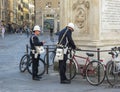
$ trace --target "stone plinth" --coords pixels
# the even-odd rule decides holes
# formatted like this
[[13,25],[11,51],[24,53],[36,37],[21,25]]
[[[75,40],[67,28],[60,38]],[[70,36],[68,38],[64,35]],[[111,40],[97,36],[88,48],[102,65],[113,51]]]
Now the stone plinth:
[[[95,50],[98,48],[100,48],[102,50],[109,50],[111,47],[116,46],[120,46],[120,0],[61,0],[61,10],[60,17],[61,15],[60,21],[61,29],[66,26],[69,22],[73,22],[75,25],[75,30],[73,34],[73,38],[74,38],[76,44],[79,45],[80,45],[81,48],[91,50]],[[105,56],[103,53],[101,56]]]

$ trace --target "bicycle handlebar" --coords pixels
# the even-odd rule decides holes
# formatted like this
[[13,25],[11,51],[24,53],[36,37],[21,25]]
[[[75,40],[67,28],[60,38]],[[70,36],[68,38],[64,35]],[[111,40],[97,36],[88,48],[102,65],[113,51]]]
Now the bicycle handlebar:
[[107,53],[110,54],[111,54],[113,58],[114,57],[118,57],[118,54],[120,54],[120,47],[115,47],[111,48],[111,51]]
[[78,48],[74,49],[77,51],[81,51],[82,50]]

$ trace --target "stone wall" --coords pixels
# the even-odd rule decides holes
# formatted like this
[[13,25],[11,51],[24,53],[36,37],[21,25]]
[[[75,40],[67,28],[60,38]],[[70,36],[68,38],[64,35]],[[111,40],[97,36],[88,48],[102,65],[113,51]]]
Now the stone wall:
[[[60,13],[61,18],[60,19],[61,29],[65,27],[69,22],[73,22],[75,25],[75,30],[73,34],[73,38],[74,38],[76,44],[79,45],[80,48],[84,49],[93,50],[97,50],[97,48],[100,48],[102,50],[110,50],[112,46],[113,47],[116,46],[120,46],[120,0],[61,0],[61,9]],[[104,58],[109,57],[107,53],[107,52],[105,53],[101,53],[101,56]]]
[[[120,15],[119,10],[120,7],[118,3],[120,3],[120,0],[110,0],[112,1],[106,0],[61,0],[61,17],[60,19],[61,29],[65,27],[69,22],[73,22],[74,23],[76,28],[74,33],[73,34],[74,39],[76,42],[76,44],[85,46],[91,46],[96,47],[109,45],[119,45],[120,43],[119,38],[120,40],[120,35],[119,37],[120,31],[119,32],[120,28],[119,26],[120,22],[119,19]],[[114,5],[118,4],[117,5],[117,6]]]

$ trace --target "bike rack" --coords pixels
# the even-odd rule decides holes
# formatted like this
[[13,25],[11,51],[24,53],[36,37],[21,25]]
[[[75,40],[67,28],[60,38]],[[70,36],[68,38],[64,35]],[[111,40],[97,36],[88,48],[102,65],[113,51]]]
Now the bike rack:
[[46,61],[47,61],[46,64],[47,68],[46,66],[46,74],[50,73],[49,72],[48,69],[49,71],[49,56],[48,58],[49,54],[50,53],[48,53],[50,49],[56,49],[54,48],[50,48],[50,46],[52,46],[52,47],[57,45],[43,45],[47,48],[45,48],[46,50],[46,56],[47,54]]
[[[46,50],[46,55],[47,55],[46,60],[47,62],[46,62],[46,74],[48,74],[49,73],[49,57],[48,56],[49,56],[49,53],[48,53],[50,49],[55,49],[53,46],[56,46],[56,45],[44,45]],[[97,53],[97,60],[100,61],[100,54],[101,52],[108,52],[112,50],[100,50],[100,48],[97,48],[97,50],[79,50],[83,52],[96,52]],[[28,49],[29,47],[28,44],[26,45],[26,53],[28,53]],[[72,72],[70,67],[70,78],[71,78],[71,73]],[[98,72],[100,72],[100,69],[98,68]],[[98,75],[99,77],[98,79],[100,79],[100,75]],[[72,55],[69,56],[72,57]],[[52,48],[50,46],[52,46]],[[28,60],[28,58],[27,59]],[[99,74],[99,73],[98,74]]]
[[[97,54],[97,60],[100,61],[100,52],[108,52],[112,50],[100,50],[100,48],[97,48],[97,50],[81,50],[79,51],[88,52],[96,52]],[[46,47],[47,59],[46,58],[47,62],[47,65],[46,70],[48,75],[49,71],[48,73],[49,63],[49,58],[48,57],[49,53],[48,53],[50,49],[56,49],[54,48],[50,48],[50,46],[57,46],[55,45],[43,45]],[[99,69],[98,72],[100,72],[100,69],[98,68]],[[71,70],[70,68],[70,72],[71,74]],[[71,75],[70,73],[70,77],[71,79]],[[100,80],[100,75],[99,78]]]

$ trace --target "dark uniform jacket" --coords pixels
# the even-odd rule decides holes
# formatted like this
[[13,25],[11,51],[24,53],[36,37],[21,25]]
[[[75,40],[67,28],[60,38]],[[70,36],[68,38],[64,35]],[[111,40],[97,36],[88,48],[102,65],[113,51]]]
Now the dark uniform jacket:
[[37,36],[33,34],[32,35],[30,38],[30,45],[32,50],[35,50],[35,46],[43,46],[43,42],[40,42]]
[[[72,32],[69,28],[68,30],[67,27],[62,30],[61,31],[59,35],[58,42],[58,43],[62,44],[63,46],[70,47],[73,49],[77,48],[76,47],[72,38]],[[64,34],[65,32],[66,30],[67,32],[65,35],[65,36],[62,41],[61,40]],[[59,42],[61,41],[61,43]]]

